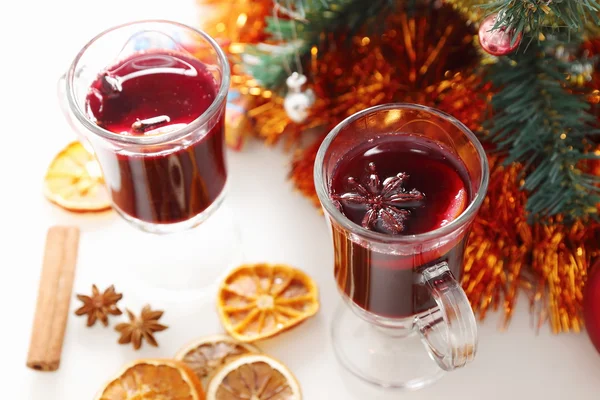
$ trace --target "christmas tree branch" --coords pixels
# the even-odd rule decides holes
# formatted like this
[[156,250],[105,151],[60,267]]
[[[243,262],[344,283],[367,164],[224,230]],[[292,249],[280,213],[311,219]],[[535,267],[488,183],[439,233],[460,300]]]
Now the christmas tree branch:
[[[269,18],[267,29],[275,42],[271,44],[261,44],[247,47],[246,54],[242,60],[245,70],[265,87],[269,89],[276,90],[283,87],[287,76],[292,72],[298,70],[298,63],[305,59],[313,47],[318,45],[330,33],[342,31],[351,35],[364,26],[367,21],[374,22],[380,19],[384,19],[388,11],[397,4],[397,0],[372,0],[368,2],[361,0],[280,0],[274,2],[274,16]],[[371,25],[381,28],[383,24],[374,23]]]
[[492,99],[493,116],[485,126],[489,131],[489,139],[496,144],[498,150],[508,152],[507,163],[518,161],[523,163],[530,172],[524,180],[523,188],[531,193],[526,207],[533,217],[561,214],[578,219],[596,213],[596,206],[600,201],[600,178],[585,173],[581,168],[582,161],[595,156],[586,152],[586,138],[600,134],[593,126],[595,119],[590,113],[590,107],[583,96],[569,89],[566,78],[570,64],[555,57],[550,50],[564,44],[552,39],[541,42],[533,41],[528,50],[511,57],[504,57],[488,71],[487,78],[500,90]]
[[515,31],[515,37],[522,32],[537,38],[559,28],[565,28],[572,32],[581,32],[591,20],[596,26],[600,21],[598,14],[600,10],[600,2],[596,0],[496,0],[479,6],[492,13],[497,13],[498,17],[496,21],[495,27],[506,27]]
[[[292,72],[299,69],[297,64],[306,59],[313,47],[318,45],[329,33],[342,31],[351,35],[366,25],[383,29],[385,16],[395,7],[401,6],[409,9],[417,4],[428,3],[434,7],[435,0],[274,0],[274,15],[268,19],[267,31],[273,38],[272,43],[248,46],[242,61],[245,70],[266,88],[274,90],[283,89],[286,77]],[[565,28],[572,32],[579,32],[599,24],[600,0],[444,0],[462,8],[467,7],[481,9],[491,14],[498,13],[495,28],[506,27],[515,31],[514,40],[523,32],[537,39],[559,28]]]

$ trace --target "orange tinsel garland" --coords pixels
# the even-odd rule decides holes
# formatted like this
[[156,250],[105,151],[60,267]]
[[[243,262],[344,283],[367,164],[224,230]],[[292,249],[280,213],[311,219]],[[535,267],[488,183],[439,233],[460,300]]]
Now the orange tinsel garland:
[[548,319],[553,333],[573,331],[578,333],[583,326],[582,310],[583,290],[591,260],[598,255],[598,242],[600,230],[598,223],[592,222],[585,224],[579,221],[570,226],[563,224],[562,218],[557,218],[546,224],[536,224],[533,229],[533,239],[535,244],[532,249],[531,262],[531,269],[535,274],[535,278],[531,278],[534,290],[531,301],[532,307],[539,319],[536,325],[537,329]]
[[[350,37],[341,33],[323,39],[321,44],[312,48],[305,72],[312,83],[317,99],[306,122],[301,124],[292,123],[283,109],[283,100],[275,93],[260,87],[259,83],[245,75],[241,65],[233,62],[232,87],[249,98],[246,107],[254,129],[246,134],[253,134],[272,144],[286,136],[289,144],[298,143],[301,133],[318,127],[324,132],[357,110],[388,102],[411,102],[438,107],[451,113],[475,129],[487,100],[474,94],[485,92],[476,89],[480,81],[472,74],[479,61],[477,52],[473,44],[474,28],[450,6],[445,5],[432,12],[425,8],[410,17],[403,11],[388,16],[388,24],[391,28],[379,35],[369,36],[365,31]],[[230,8],[223,20],[228,23],[209,23],[210,27],[220,25],[224,35],[230,31],[231,44],[226,47],[235,62],[243,51],[244,44],[255,42],[257,35],[248,33],[247,41],[240,42],[243,37],[240,32],[267,15],[265,5],[273,2],[257,0],[255,8],[246,9]]]
[[524,192],[519,190],[519,175],[522,169],[520,165],[516,164],[506,167],[501,164],[501,160],[496,157],[490,157],[490,181],[486,198],[475,220],[465,254],[463,286],[475,310],[482,320],[490,308],[496,309],[502,304],[505,314],[505,320],[508,322],[517,297],[521,273],[532,244],[531,231],[525,217],[525,205],[527,198]]
[[503,308],[502,327],[506,327],[511,318],[520,288],[528,294],[537,330],[547,319],[554,333],[573,331],[579,332],[583,324],[581,312],[582,291],[592,259],[599,255],[600,225],[592,220],[585,224],[581,220],[567,226],[560,217],[532,225],[528,224],[525,209],[526,193],[520,190],[522,167],[518,164],[503,166],[497,157],[493,156],[489,158],[491,170],[490,183],[487,196],[474,224],[465,253],[464,288],[480,318],[484,318],[488,310]]

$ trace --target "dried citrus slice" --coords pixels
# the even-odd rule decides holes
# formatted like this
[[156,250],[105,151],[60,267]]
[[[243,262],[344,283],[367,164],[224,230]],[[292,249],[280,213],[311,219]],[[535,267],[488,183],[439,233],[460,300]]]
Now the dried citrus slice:
[[452,199],[449,203],[445,213],[442,216],[442,220],[439,226],[444,226],[451,222],[460,216],[465,209],[467,205],[467,194],[465,189],[461,188]]
[[44,179],[44,194],[52,202],[68,210],[80,212],[89,211],[99,211],[109,209],[111,205],[110,197],[106,188],[100,167],[93,155],[88,152],[79,142],[73,142],[59,152],[51,163]]
[[105,386],[96,398],[98,400],[151,400],[166,399],[189,400],[204,400],[205,396],[201,383],[193,371],[186,365],[180,361],[168,360],[145,359],[136,361],[129,365],[112,381]]
[[251,344],[240,342],[226,335],[215,335],[202,338],[190,344],[178,352],[175,358],[187,364],[196,374],[205,386],[208,382],[208,380],[214,371],[234,358],[241,355],[251,353],[260,353],[259,349]]
[[313,280],[301,271],[285,265],[255,264],[240,266],[229,274],[221,284],[218,294],[218,310],[221,321],[229,334],[240,341],[249,342],[273,336],[300,323],[315,314],[319,308],[317,287]]
[[300,400],[302,396],[299,384],[289,369],[280,362],[268,356],[260,354],[248,354],[239,357],[224,365],[221,369],[217,371],[207,387],[207,400],[237,400],[241,399],[264,400]]

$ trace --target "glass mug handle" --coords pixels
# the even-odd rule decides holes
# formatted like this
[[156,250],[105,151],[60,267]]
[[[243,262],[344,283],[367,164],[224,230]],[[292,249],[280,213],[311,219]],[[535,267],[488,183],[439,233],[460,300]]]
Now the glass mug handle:
[[442,369],[448,371],[459,368],[472,361],[476,353],[478,337],[475,317],[467,297],[465,293],[451,272],[445,261],[422,270],[423,284],[427,286],[438,307],[434,307],[430,311],[419,316],[416,322],[422,340],[430,355]]

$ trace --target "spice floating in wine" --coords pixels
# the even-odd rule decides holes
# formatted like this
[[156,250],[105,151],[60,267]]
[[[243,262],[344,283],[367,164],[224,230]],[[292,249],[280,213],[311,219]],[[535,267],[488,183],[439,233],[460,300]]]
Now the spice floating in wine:
[[[337,166],[333,177],[332,190],[332,197],[340,202],[344,215],[357,224],[362,225],[363,220],[371,210],[409,211],[401,234],[419,234],[441,227],[457,217],[465,208],[467,197],[467,178],[465,168],[459,160],[434,142],[420,138],[391,136],[386,138],[381,138],[378,143],[368,143],[343,157]],[[383,233],[397,233],[387,231],[382,224],[374,224],[373,230]]]
[[[106,182],[110,190],[115,207],[124,214],[132,218],[151,223],[176,223],[190,219],[200,214],[216,200],[223,190],[227,176],[223,151],[223,114],[207,132],[190,132],[184,143],[146,146],[137,154],[97,150],[97,156],[101,162]],[[86,110],[90,119],[106,130],[126,136],[156,136],[184,128],[206,112],[215,100],[218,89],[213,75],[207,66],[194,58],[183,53],[164,51],[152,51],[133,55],[108,68],[92,84],[86,99]]]
[[410,177],[406,173],[401,172],[382,181],[377,172],[375,162],[369,162],[367,168],[367,176],[363,185],[353,176],[347,177],[347,185],[351,190],[340,195],[336,194],[332,196],[339,208],[346,207],[348,213],[360,213],[364,210],[364,216],[361,221],[361,225],[365,228],[374,230],[378,228],[386,233],[399,234],[404,231],[406,222],[410,216],[410,208],[424,206],[425,195],[414,188],[408,192],[404,187],[404,182]]
[[[331,187],[331,197],[339,202],[339,209],[350,221],[376,232],[392,236],[421,234],[443,227],[459,216],[467,206],[470,196],[466,169],[458,158],[433,141],[408,135],[392,135],[368,142],[342,157],[334,172]],[[445,260],[456,278],[460,280],[464,238],[429,251],[404,256],[373,251],[350,239],[342,228],[333,223],[333,234],[335,245],[335,275],[340,289],[357,305],[365,310],[384,317],[399,318],[416,314],[435,306],[428,289],[418,283],[422,268]]]

